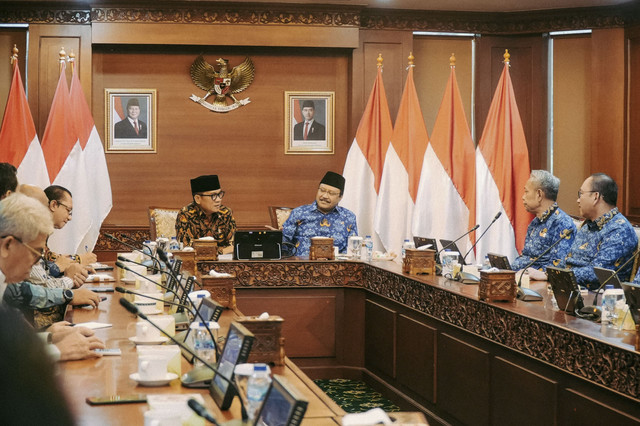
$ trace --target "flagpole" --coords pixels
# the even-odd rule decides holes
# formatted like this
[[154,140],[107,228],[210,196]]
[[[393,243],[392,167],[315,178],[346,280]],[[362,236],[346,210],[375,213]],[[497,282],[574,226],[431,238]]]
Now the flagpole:
[[16,44],[15,43],[12,49],[12,55],[10,58],[10,64],[13,65],[17,62],[18,58],[18,55],[19,51]]
[[59,56],[60,68],[59,70],[61,74],[64,72],[66,63],[66,53],[63,46],[61,49],[59,52]]
[[73,48],[71,52],[69,55],[69,62],[71,66],[71,70],[73,74],[74,71],[75,63],[75,54],[73,50]]

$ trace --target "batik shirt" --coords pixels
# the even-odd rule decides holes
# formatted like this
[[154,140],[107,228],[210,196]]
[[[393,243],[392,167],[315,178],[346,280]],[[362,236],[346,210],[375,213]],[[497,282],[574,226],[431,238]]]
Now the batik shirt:
[[337,206],[328,213],[321,212],[317,207],[315,200],[312,204],[306,205],[293,209],[289,217],[283,226],[283,242],[287,242],[293,244],[298,249],[294,252],[296,256],[308,256],[310,251],[311,237],[330,237],[334,239],[334,246],[338,247],[341,253],[345,253],[347,248],[348,236],[357,235],[357,227],[355,214],[349,210],[343,207]]
[[[600,285],[592,267],[599,267],[616,270],[633,255],[638,243],[638,238],[631,224],[615,207],[594,221],[586,220],[580,225],[571,248],[565,258],[560,262],[558,266],[572,269],[579,284],[587,286],[593,290]],[[633,262],[629,263],[619,274],[620,281],[628,281]]]
[[546,271],[546,266],[551,265],[553,260],[562,259],[566,256],[572,244],[575,234],[576,228],[572,219],[554,203],[542,214],[540,218],[536,216],[529,225],[522,254],[515,259],[512,264],[512,270],[519,270],[525,267],[561,238],[565,232],[571,231],[570,235],[562,240],[552,249],[546,254],[534,262],[531,267],[542,271]]
[[205,237],[213,237],[217,242],[218,248],[218,252],[222,254],[222,247],[230,246],[232,240],[236,229],[236,224],[231,209],[225,206],[221,206],[219,211],[214,213],[209,217],[194,201],[192,203],[182,208],[177,216],[175,225],[177,240],[187,246],[191,246],[193,240]]

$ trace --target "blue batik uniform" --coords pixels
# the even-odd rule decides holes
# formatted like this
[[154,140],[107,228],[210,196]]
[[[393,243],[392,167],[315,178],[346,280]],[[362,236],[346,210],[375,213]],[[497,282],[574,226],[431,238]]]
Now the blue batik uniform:
[[[626,218],[614,208],[594,221],[585,220],[578,230],[575,239],[569,252],[559,266],[572,269],[579,284],[588,286],[592,291],[600,285],[592,267],[599,267],[616,270],[633,255],[638,243],[638,238],[632,226]],[[630,277],[633,262],[629,263],[619,274],[620,281],[627,281]]]
[[331,211],[325,214],[317,208],[317,204],[314,200],[313,204],[306,205],[293,209],[289,217],[283,226],[283,242],[293,243],[297,248],[296,256],[308,256],[310,251],[311,238],[316,236],[325,237],[330,237],[334,239],[334,246],[338,247],[341,253],[346,252],[348,239],[349,236],[357,235],[356,215],[348,209],[338,206],[334,207]]
[[534,262],[531,267],[542,271],[546,271],[546,267],[552,264],[553,259],[563,259],[567,254],[572,244],[575,235],[576,227],[571,217],[559,208],[556,202],[542,214],[540,218],[536,216],[528,226],[524,247],[521,255],[516,258],[512,264],[512,270],[519,270],[525,267],[539,256],[561,237],[565,232],[570,230],[571,234],[565,238],[546,254]]

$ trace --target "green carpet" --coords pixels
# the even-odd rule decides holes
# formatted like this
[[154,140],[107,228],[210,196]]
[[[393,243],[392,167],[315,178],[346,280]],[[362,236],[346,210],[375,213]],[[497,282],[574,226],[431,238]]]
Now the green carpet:
[[357,413],[367,411],[373,408],[380,407],[386,412],[401,411],[399,407],[384,397],[378,392],[370,388],[363,382],[345,379],[320,379],[314,381],[332,400],[348,413]]

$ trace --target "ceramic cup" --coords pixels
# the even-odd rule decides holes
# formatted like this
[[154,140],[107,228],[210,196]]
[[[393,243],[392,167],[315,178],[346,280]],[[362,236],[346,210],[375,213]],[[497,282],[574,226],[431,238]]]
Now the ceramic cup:
[[168,360],[166,356],[158,355],[145,354],[138,356],[138,374],[141,380],[147,381],[160,380],[164,379],[167,375],[167,368]]
[[157,329],[151,325],[146,321],[140,321],[136,323],[136,339],[143,342],[156,341],[161,337],[161,333]]

